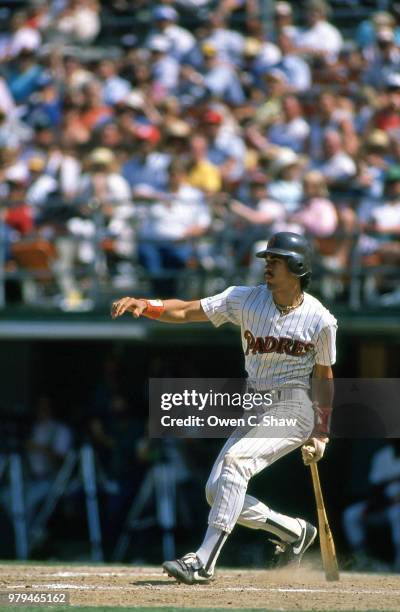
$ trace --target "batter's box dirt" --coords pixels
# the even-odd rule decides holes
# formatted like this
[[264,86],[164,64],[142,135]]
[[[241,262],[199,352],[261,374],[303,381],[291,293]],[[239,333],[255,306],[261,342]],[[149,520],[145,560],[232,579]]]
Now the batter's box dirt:
[[163,574],[160,567],[137,567],[117,565],[64,565],[0,564],[0,591],[53,592],[69,592],[71,607],[121,607],[139,609],[156,608],[185,609],[232,610],[305,611],[350,610],[360,612],[373,611],[400,611],[400,575],[389,575],[342,573],[340,582],[326,582],[323,573],[314,570],[282,571],[220,569],[216,580],[210,585],[181,586]]

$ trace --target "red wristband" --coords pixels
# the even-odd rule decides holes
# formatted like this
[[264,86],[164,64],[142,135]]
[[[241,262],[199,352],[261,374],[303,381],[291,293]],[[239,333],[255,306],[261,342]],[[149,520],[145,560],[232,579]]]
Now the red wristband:
[[142,314],[147,317],[153,319],[158,319],[162,315],[165,310],[165,306],[162,300],[157,299],[155,300],[151,300],[143,299],[146,303],[146,307]]
[[316,420],[314,430],[314,434],[323,435],[329,437],[330,426],[330,422],[332,407],[325,407],[323,408],[317,408],[316,415]]

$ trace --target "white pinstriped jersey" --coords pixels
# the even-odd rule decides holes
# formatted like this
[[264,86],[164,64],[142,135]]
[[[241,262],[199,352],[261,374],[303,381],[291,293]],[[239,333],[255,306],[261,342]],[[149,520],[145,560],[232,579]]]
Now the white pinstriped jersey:
[[315,364],[328,366],[334,364],[336,357],[336,336],[337,322],[333,315],[315,298],[308,293],[304,293],[304,300],[301,305],[286,315],[282,315],[275,305],[271,293],[265,284],[254,287],[230,287],[220,294],[202,299],[201,304],[206,315],[215,326],[230,322],[241,327],[242,343],[249,386],[258,390],[288,387],[310,387],[309,379]]

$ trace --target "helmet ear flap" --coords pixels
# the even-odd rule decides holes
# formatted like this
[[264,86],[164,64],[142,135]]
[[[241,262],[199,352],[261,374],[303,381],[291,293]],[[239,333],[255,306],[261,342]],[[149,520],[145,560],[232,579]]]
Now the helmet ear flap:
[[288,258],[288,265],[289,269],[294,275],[299,277],[306,273],[306,269],[303,258],[299,256],[293,255]]

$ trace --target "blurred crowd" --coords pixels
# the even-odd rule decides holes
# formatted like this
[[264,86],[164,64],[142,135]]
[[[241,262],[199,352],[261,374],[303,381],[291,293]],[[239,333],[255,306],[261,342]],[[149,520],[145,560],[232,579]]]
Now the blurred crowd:
[[[249,282],[259,274],[250,264],[255,243],[282,229],[306,233],[313,240],[320,266],[336,275],[348,270],[356,244],[360,265],[398,265],[400,253],[400,2],[391,2],[388,12],[372,11],[369,18],[353,26],[354,36],[347,41],[335,25],[333,11],[325,0],[271,3],[272,13],[267,16],[260,0],[169,0],[151,1],[115,0],[103,4],[95,0],[34,0],[11,12],[0,36],[0,257],[10,275],[24,269],[40,271],[41,291],[52,276],[63,308],[73,308],[82,302],[90,273],[118,287],[131,286],[137,268],[149,276],[152,292],[166,297],[176,291],[176,276],[188,269],[208,272],[247,268]],[[107,31],[120,23],[118,44],[107,44]]]

